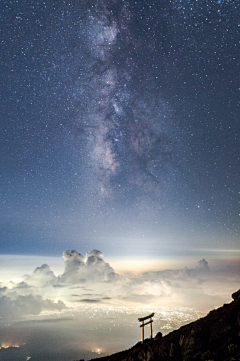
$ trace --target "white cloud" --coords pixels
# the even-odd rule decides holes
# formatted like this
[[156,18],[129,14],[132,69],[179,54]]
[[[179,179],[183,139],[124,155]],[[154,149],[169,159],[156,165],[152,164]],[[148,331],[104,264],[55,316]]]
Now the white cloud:
[[68,250],[63,253],[63,257],[65,261],[64,263],[65,267],[64,272],[60,277],[59,275],[59,281],[70,282],[74,283],[75,282],[79,281],[80,279],[84,277],[84,271],[85,267],[84,256],[76,251],[72,251]]
[[114,279],[115,278],[115,274],[113,269],[109,264],[105,262],[103,258],[103,253],[99,252],[101,251],[94,250],[89,252],[86,255],[86,276],[88,280],[95,281],[110,281]]
[[47,264],[43,264],[42,266],[36,268],[33,273],[32,276],[25,275],[24,277],[24,281],[32,285],[39,285],[43,286],[50,283],[53,283],[57,278],[51,270],[49,266]]
[[37,315],[44,311],[60,311],[66,308],[63,302],[59,301],[55,303],[49,299],[43,300],[41,296],[34,296],[30,294],[28,296],[24,296],[18,295],[13,301],[10,297],[4,296],[0,297],[0,317],[4,318],[15,319],[25,316],[32,315]]
[[0,311],[1,317],[20,317],[32,314],[36,315],[45,310],[54,311],[64,310],[65,306],[75,309],[82,303],[92,304],[96,303],[107,304],[150,304],[156,306],[168,305],[186,307],[195,307],[204,310],[208,310],[227,301],[227,297],[238,288],[238,277],[236,273],[232,272],[217,272],[212,271],[205,259],[199,261],[195,268],[190,269],[186,267],[179,270],[168,270],[153,272],[145,272],[137,278],[126,277],[116,274],[113,269],[104,259],[103,253],[97,250],[90,251],[85,256],[73,250],[63,252],[64,270],[62,274],[56,277],[48,265],[44,264],[33,271],[32,275],[25,275],[22,282],[11,282],[6,285],[2,284],[0,291]]
[[92,250],[85,255],[85,257],[81,254],[75,251],[65,251],[63,254],[65,268],[64,272],[58,279],[59,282],[66,282],[75,283],[82,282],[85,280],[94,282],[101,281],[108,281],[112,280],[115,276],[114,271],[110,265],[104,261],[103,257],[103,253],[97,250]]

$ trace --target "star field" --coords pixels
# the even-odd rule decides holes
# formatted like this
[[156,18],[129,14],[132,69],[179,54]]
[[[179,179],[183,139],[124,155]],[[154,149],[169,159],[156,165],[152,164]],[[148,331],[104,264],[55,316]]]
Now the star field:
[[1,253],[60,253],[67,248],[88,250],[92,248],[113,254],[160,254],[164,252],[181,252],[190,247],[233,248],[239,247],[239,194],[239,67],[240,55],[239,48],[240,30],[238,2],[225,0],[187,1],[183,0],[169,1],[81,1],[7,1],[1,3],[1,130]]

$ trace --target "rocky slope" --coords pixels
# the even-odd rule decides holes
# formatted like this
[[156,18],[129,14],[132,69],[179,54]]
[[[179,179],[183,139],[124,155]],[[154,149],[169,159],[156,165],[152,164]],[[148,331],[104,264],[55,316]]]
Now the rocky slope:
[[207,316],[180,328],[170,333],[164,337],[159,332],[154,339],[149,339],[145,340],[143,346],[140,342],[128,350],[117,353],[110,356],[98,358],[97,361],[135,361],[139,360],[144,361],[240,361],[240,290],[231,295],[234,301],[210,312]]

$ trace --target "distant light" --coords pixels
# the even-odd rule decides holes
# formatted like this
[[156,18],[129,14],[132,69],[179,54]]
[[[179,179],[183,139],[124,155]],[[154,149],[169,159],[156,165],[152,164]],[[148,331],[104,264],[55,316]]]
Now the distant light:
[[13,344],[7,345],[4,344],[0,346],[0,349],[6,349],[11,347],[12,348],[18,348],[21,346],[19,345],[11,345]]

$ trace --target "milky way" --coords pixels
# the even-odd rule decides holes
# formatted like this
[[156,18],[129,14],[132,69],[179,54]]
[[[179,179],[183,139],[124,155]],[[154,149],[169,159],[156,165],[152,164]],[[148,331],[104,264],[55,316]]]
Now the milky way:
[[[171,171],[175,167],[174,160],[176,152],[177,133],[173,123],[170,107],[159,89],[152,73],[149,74],[149,67],[143,63],[139,58],[143,49],[149,48],[149,55],[155,51],[153,41],[145,47],[145,39],[140,39],[134,27],[138,13],[135,8],[120,1],[109,4],[100,2],[90,8],[86,22],[86,45],[89,52],[89,65],[87,73],[87,84],[82,90],[79,100],[85,107],[86,116],[80,118],[77,124],[77,130],[88,139],[87,151],[90,163],[96,176],[99,194],[104,197],[129,197],[133,198],[151,190],[161,188],[162,183],[166,180],[167,167],[171,167]],[[148,27],[148,32],[152,29]],[[151,37],[147,35],[147,40]]]

